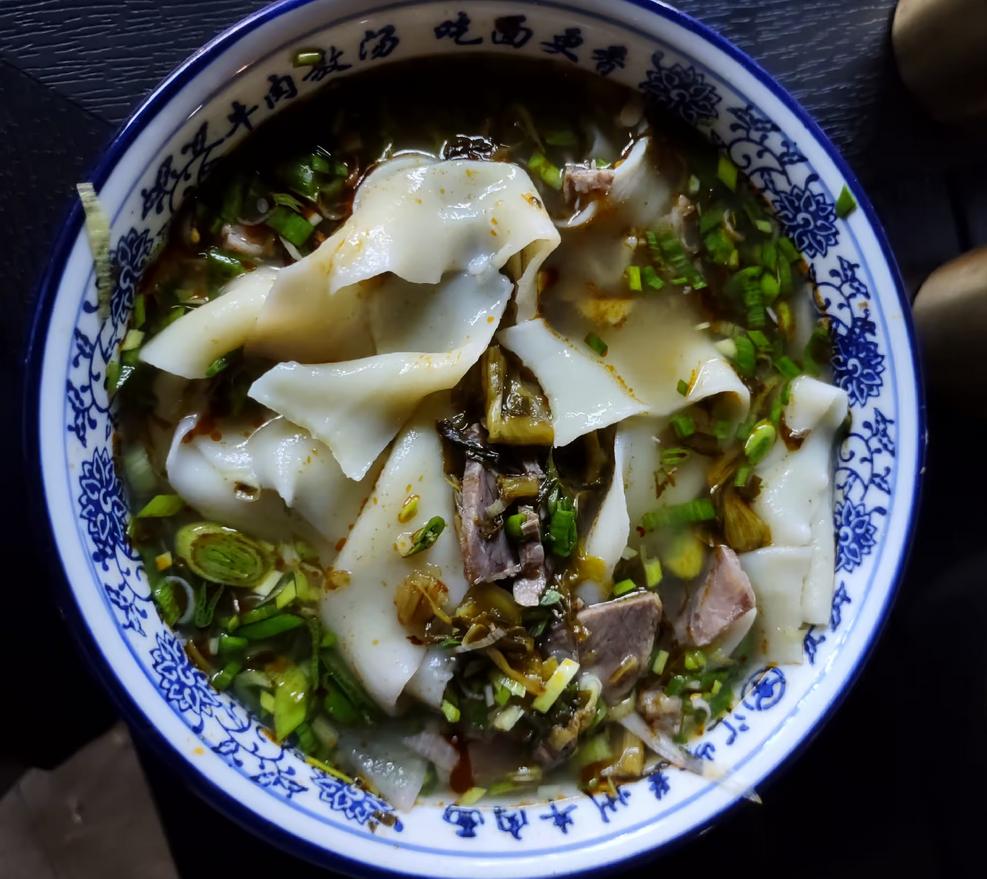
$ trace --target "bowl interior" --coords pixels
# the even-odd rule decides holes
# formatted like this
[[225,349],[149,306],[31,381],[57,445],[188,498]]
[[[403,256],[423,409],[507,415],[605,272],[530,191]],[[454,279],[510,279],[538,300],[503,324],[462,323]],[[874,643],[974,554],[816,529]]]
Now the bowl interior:
[[[587,870],[653,849],[707,823],[791,755],[838,700],[860,664],[886,613],[907,547],[921,454],[921,402],[907,309],[887,247],[865,198],[834,149],[789,96],[742,54],[691,20],[664,7],[639,2],[414,2],[373,5],[342,0],[287,1],[247,19],[185,64],[154,93],[109,149],[94,177],[111,217],[115,258],[121,270],[105,322],[98,313],[91,263],[77,209],[63,232],[43,287],[32,364],[40,381],[31,417],[38,430],[39,466],[51,528],[71,594],[69,608],[97,661],[148,725],[167,743],[182,770],[192,768],[216,803],[256,829],[312,858],[364,874],[377,871],[453,876],[543,875]],[[124,535],[128,514],[111,455],[112,422],[103,382],[105,369],[125,330],[137,282],[186,192],[206,177],[217,160],[264,120],[335,78],[416,56],[480,51],[554,59],[627,84],[676,113],[720,145],[773,204],[786,230],[809,260],[834,332],[836,381],[850,397],[853,422],[836,463],[836,591],[829,625],[805,632],[803,665],[756,669],[735,709],[692,747],[696,755],[732,769],[731,782],[721,786],[669,768],[621,789],[616,796],[576,796],[548,803],[491,802],[468,807],[436,802],[399,815],[385,802],[305,763],[298,753],[274,744],[230,697],[214,692],[155,613],[141,565]],[[862,208],[843,220],[836,217],[835,198],[847,183]],[[292,68],[293,52],[309,46],[324,49],[324,61],[313,68]]]

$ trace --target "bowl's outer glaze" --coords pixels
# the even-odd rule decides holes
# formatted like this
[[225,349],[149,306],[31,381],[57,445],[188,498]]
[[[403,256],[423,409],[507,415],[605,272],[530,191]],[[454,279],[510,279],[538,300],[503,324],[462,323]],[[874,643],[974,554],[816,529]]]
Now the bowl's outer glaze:
[[[746,56],[690,18],[644,0],[547,2],[400,2],[375,5],[353,0],[285,0],[240,23],[187,61],[149,98],[112,143],[93,176],[112,221],[115,258],[121,269],[107,322],[96,313],[94,280],[78,207],[71,212],[43,281],[29,355],[25,427],[53,538],[68,587],[64,606],[87,651],[139,727],[143,727],[218,806],[262,835],[321,863],[359,874],[400,872],[436,876],[551,875],[586,871],[649,852],[707,824],[803,744],[846,691],[885,619],[907,553],[924,447],[923,404],[908,309],[888,247],[867,200],[833,147],[796,102]],[[391,806],[322,772],[270,741],[246,712],[211,688],[155,613],[140,565],[125,537],[127,510],[111,457],[111,423],[103,381],[106,363],[123,335],[138,280],[185,192],[256,125],[330,80],[393,61],[438,53],[479,51],[550,58],[623,82],[670,108],[721,145],[773,203],[788,232],[809,260],[834,327],[836,380],[849,394],[854,425],[838,455],[836,475],[837,587],[829,626],[806,632],[804,665],[762,670],[751,677],[735,710],[694,746],[696,754],[735,770],[729,786],[718,786],[670,768],[621,789],[619,796],[574,797],[549,803],[422,806],[384,826],[373,819]],[[292,69],[293,52],[306,46],[324,49],[325,61],[315,68]],[[862,208],[845,220],[836,218],[834,202],[846,182]]]

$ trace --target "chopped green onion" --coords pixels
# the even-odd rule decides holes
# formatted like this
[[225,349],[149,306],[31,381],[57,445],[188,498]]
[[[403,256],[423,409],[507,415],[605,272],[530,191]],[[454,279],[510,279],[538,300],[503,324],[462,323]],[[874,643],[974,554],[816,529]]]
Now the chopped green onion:
[[787,301],[780,301],[775,305],[775,310],[778,320],[778,324],[779,328],[786,336],[790,336],[794,328],[794,317],[792,313],[790,305]]
[[142,343],[145,335],[142,331],[135,329],[130,329],[126,334],[121,344],[121,352],[132,351],[138,349]]
[[556,190],[561,189],[562,185],[562,173],[560,169],[552,163],[540,152],[534,152],[528,161],[528,169],[537,174],[545,184]]
[[761,247],[761,252],[760,263],[768,272],[774,272],[778,264],[778,252],[777,245],[772,241],[764,241]]
[[301,667],[292,665],[275,676],[274,707],[273,711],[276,737],[281,742],[293,732],[305,719],[307,710],[309,683],[307,675]]
[[606,356],[608,349],[606,342],[593,332],[589,332],[586,336],[584,340],[588,347],[589,347],[598,355],[602,357]]
[[242,668],[242,663],[238,660],[231,660],[226,663],[222,669],[212,674],[209,681],[216,690],[223,691],[229,688],[232,684],[235,678],[240,672]]
[[695,433],[695,423],[693,418],[689,414],[681,413],[672,417],[670,422],[677,436],[681,439],[687,438]]
[[738,335],[733,340],[736,347],[736,355],[732,358],[739,373],[743,376],[748,378],[754,375],[756,364],[756,356],[754,344],[747,335]]
[[214,589],[210,597],[206,584],[201,584],[196,590],[196,597],[193,620],[195,626],[199,628],[208,628],[212,623],[215,609],[225,590],[224,586],[219,586]]
[[419,507],[420,496],[416,494],[412,494],[407,497],[403,503],[397,515],[398,521],[404,524],[408,522],[417,515]]
[[690,197],[694,197],[698,195],[700,191],[701,183],[698,177],[694,174],[689,177],[687,184],[687,193]]
[[752,464],[756,464],[763,460],[774,445],[777,438],[776,428],[768,421],[761,421],[754,427],[746,441],[744,447],[745,455]]
[[632,579],[624,579],[614,584],[612,591],[613,597],[620,597],[638,588],[637,585]]
[[213,247],[206,252],[206,261],[210,271],[217,277],[224,279],[230,279],[244,273],[246,269],[242,262],[236,257],[225,253],[217,248]]
[[856,209],[857,204],[854,198],[846,184],[844,184],[836,201],[835,208],[837,217],[844,219]]
[[771,342],[763,332],[757,329],[748,331],[748,335],[759,352],[770,351],[773,347]]
[[641,268],[636,265],[628,265],[625,271],[628,287],[631,291],[638,292],[642,292],[642,285]]
[[659,259],[670,266],[677,277],[673,279],[673,283],[680,285],[687,285],[697,289],[701,289],[707,286],[705,279],[693,263],[676,234],[669,226],[647,234],[649,249],[657,250]]
[[726,207],[721,204],[714,204],[703,210],[699,222],[699,232],[703,236],[720,226],[726,214]]
[[713,263],[728,267],[733,268],[739,266],[739,254],[732,240],[721,227],[717,227],[705,235],[703,240],[709,257]]
[[689,387],[689,383],[682,379],[679,379],[676,387],[677,391],[680,395],[684,397],[688,396],[690,385]]
[[790,263],[801,260],[801,255],[789,237],[782,237],[778,239],[777,246],[782,256]]
[[674,675],[669,681],[665,688],[666,694],[670,696],[678,696],[683,692],[686,686],[687,680],[683,675]]
[[227,627],[231,632],[243,626],[267,619],[277,614],[277,608],[272,604],[263,604],[243,614],[239,618],[235,618],[238,625],[235,626],[231,625]]
[[480,801],[487,792],[486,788],[474,786],[459,796],[456,802],[457,805],[466,806],[471,806]]
[[753,466],[750,464],[743,464],[738,469],[735,475],[734,481],[734,485],[739,488],[746,487],[753,472]]
[[176,598],[174,583],[169,579],[163,579],[151,585],[151,595],[162,619],[168,626],[174,626],[181,615]]
[[273,714],[274,710],[274,694],[266,690],[260,692],[259,700],[261,708],[269,714]]
[[252,587],[258,584],[272,568],[272,560],[267,546],[234,529],[209,522],[196,522],[183,526],[177,533],[175,539],[175,551],[195,574],[211,582],[241,587]]
[[218,644],[218,653],[224,656],[242,654],[250,644],[247,639],[223,632],[219,635]]
[[689,459],[691,453],[688,449],[680,447],[670,447],[661,449],[660,456],[661,467],[666,471],[671,470],[679,466]]
[[696,671],[705,668],[706,664],[706,657],[702,650],[694,649],[686,652],[684,656],[684,665],[687,671]]
[[767,304],[771,303],[776,299],[780,292],[780,284],[775,275],[766,272],[761,278],[761,289],[763,297],[763,301]]
[[229,365],[231,361],[230,355],[223,355],[210,363],[205,372],[205,377],[210,378],[214,377],[225,370]]
[[138,328],[142,327],[146,319],[146,302],[144,294],[137,294],[134,299],[132,318],[132,322],[134,327]]
[[713,436],[718,440],[723,441],[732,435],[734,430],[732,421],[724,419],[715,419],[711,428]]
[[545,684],[544,692],[535,698],[532,703],[532,707],[537,711],[545,713],[552,707],[566,687],[578,672],[580,664],[569,658],[564,658]]
[[407,541],[407,545],[402,545],[399,551],[402,557],[406,558],[422,552],[430,548],[437,540],[443,531],[446,524],[443,518],[439,516],[434,516],[428,520],[426,524],[411,534]]
[[505,732],[512,730],[517,723],[525,713],[522,706],[516,704],[504,707],[494,715],[491,724],[494,728]]
[[684,503],[666,506],[644,514],[641,520],[642,527],[649,531],[668,526],[678,526],[713,520],[717,517],[712,501],[708,498],[699,498]]
[[801,375],[802,371],[798,365],[787,355],[782,355],[775,359],[774,364],[776,369],[786,378],[793,379]]
[[136,518],[166,518],[174,515],[184,508],[185,504],[181,497],[175,494],[160,494],[155,496],[137,513]]
[[562,599],[562,594],[558,591],[554,589],[547,589],[539,601],[539,606],[546,607],[551,606],[559,603]]
[[522,540],[522,526],[527,517],[522,513],[516,513],[508,517],[505,521],[505,531],[510,538],[516,541]]
[[446,719],[450,723],[457,723],[461,717],[461,713],[459,708],[451,702],[447,700],[443,700],[441,704],[441,710]]
[[756,219],[752,222],[757,230],[767,235],[772,234],[773,230],[772,223],[766,219]]
[[660,560],[657,558],[643,557],[643,568],[645,576],[645,584],[648,589],[654,589],[663,580],[663,572]]
[[299,616],[292,614],[277,614],[261,621],[240,626],[237,630],[238,636],[251,641],[259,641],[274,637],[304,625],[304,620]]
[[309,67],[317,65],[324,59],[324,52],[318,48],[313,50],[300,50],[293,56],[293,67]]
[[738,168],[725,153],[721,153],[718,158],[717,173],[718,179],[730,190],[735,192],[737,187],[738,177]]
[[548,531],[552,551],[555,555],[566,558],[570,556],[575,549],[577,538],[576,518],[575,513],[570,504],[564,507],[561,501],[551,515]]
[[97,291],[99,317],[104,320],[109,314],[110,298],[114,284],[110,245],[111,232],[109,219],[102,206],[92,184],[88,182],[77,184],[77,190],[84,212],[86,236],[93,259]]
[[644,284],[649,288],[655,290],[661,290],[664,286],[664,282],[651,265],[646,265],[641,268],[641,274]]
[[346,726],[351,726],[359,724],[363,721],[363,717],[353,705],[339,686],[333,679],[328,679],[325,683],[326,695],[323,700],[323,708],[328,716],[340,724]]
[[266,218],[264,223],[296,247],[303,245],[313,233],[315,227],[305,218],[289,209],[279,205]]
[[659,649],[656,654],[654,659],[651,665],[651,669],[654,674],[658,675],[662,674],[669,658],[669,652],[663,649]]

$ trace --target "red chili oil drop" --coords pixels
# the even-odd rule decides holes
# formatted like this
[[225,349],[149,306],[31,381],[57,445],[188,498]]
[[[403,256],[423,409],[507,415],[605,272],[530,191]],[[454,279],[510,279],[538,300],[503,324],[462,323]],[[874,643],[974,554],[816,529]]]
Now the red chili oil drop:
[[456,747],[459,754],[459,760],[450,775],[450,788],[457,794],[463,794],[474,786],[473,774],[466,742],[460,736],[453,736],[450,742]]

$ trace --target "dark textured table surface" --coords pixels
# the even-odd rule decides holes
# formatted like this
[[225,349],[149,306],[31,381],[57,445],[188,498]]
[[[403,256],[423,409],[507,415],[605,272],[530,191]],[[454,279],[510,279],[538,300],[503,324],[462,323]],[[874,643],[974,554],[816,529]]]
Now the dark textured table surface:
[[[985,482],[965,455],[944,453],[945,442],[969,435],[981,413],[951,410],[933,396],[930,401],[930,447],[924,502],[910,567],[883,638],[843,706],[802,755],[761,788],[764,806],[742,805],[705,833],[635,874],[664,870],[719,875],[873,876],[897,871],[906,876],[982,876],[982,793],[987,784],[987,548],[983,544],[987,515],[978,490]],[[36,280],[74,187],[117,127],[166,73],[218,31],[264,3],[253,0],[0,0],[0,227],[5,235],[0,353],[6,392],[14,398]],[[894,0],[683,0],[677,5],[718,29],[770,70],[813,114],[854,167],[885,223],[910,293],[938,263],[987,238],[987,136],[936,126],[909,100],[896,76],[888,39]],[[114,710],[80,662],[30,551],[38,542],[23,514],[23,493],[40,489],[24,484],[15,462],[2,470],[7,571],[0,621],[7,664],[0,757],[27,765],[52,766],[114,720]],[[309,868],[257,840],[208,808],[148,750],[141,755],[181,874],[259,875],[268,869],[295,876],[310,875]],[[16,462],[19,451],[11,447],[3,461]],[[16,442],[16,430],[9,430],[3,442]]]

